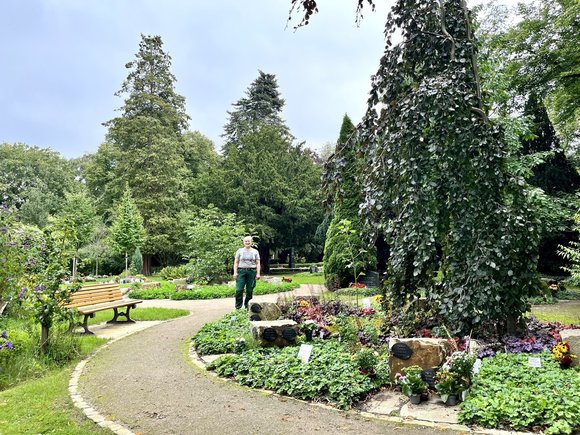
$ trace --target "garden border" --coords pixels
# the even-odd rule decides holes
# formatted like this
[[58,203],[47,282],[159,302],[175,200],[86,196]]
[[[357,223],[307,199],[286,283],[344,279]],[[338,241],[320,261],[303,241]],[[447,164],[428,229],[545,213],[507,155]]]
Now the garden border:
[[[424,420],[412,419],[396,416],[390,416],[352,408],[348,412],[354,412],[365,418],[371,419],[375,419],[408,425],[412,425],[438,429],[445,429],[465,433],[496,435],[515,435],[517,434],[538,435],[531,432],[521,432],[510,430],[506,430],[477,428],[475,429],[465,425],[450,423],[442,423]],[[193,364],[207,375],[218,379],[221,381],[234,383],[240,387],[259,392],[263,394],[282,398],[285,400],[292,400],[312,406],[320,407],[340,413],[345,412],[324,403],[313,402],[279,394],[270,390],[258,388],[253,388],[239,384],[234,379],[220,377],[217,373],[207,370],[206,366],[207,364],[197,352],[192,342],[189,343],[189,356]]]

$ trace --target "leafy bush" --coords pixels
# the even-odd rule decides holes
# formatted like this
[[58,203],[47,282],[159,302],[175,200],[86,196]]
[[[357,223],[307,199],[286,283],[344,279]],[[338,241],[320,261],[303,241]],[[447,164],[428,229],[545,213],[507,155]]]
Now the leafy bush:
[[[174,285],[167,283],[162,283],[161,288],[151,289],[140,289],[132,290],[129,294],[130,298],[147,299],[161,299],[184,300],[214,299],[232,297],[235,295],[235,288],[227,285],[200,286],[193,289],[176,291]],[[272,284],[258,281],[253,293],[255,295],[260,295],[291,291],[291,290],[300,286],[298,284],[290,283]]]
[[460,422],[480,425],[490,428],[511,428],[516,430],[531,429],[538,426],[547,428],[545,433],[556,433],[568,434],[580,427],[580,376],[573,370],[562,370],[557,363],[553,361],[549,351],[545,351],[540,354],[542,368],[529,368],[528,363],[529,354],[498,354],[492,359],[485,359],[468,397],[462,406],[459,416]]
[[224,316],[216,322],[206,324],[193,336],[192,341],[198,353],[205,355],[232,353],[236,351],[239,344],[237,344],[238,339],[243,338],[249,333],[249,317],[246,310],[237,310]]
[[182,278],[188,277],[191,273],[190,267],[187,265],[182,265],[178,266],[169,266],[165,267],[159,271],[159,274],[162,279],[167,280]]
[[251,350],[240,355],[224,356],[219,358],[207,367],[214,370],[221,376],[234,377],[240,384],[258,388],[266,388],[278,393],[309,400],[318,399],[328,400],[343,409],[348,409],[352,403],[379,386],[379,381],[374,381],[359,372],[357,365],[343,344],[334,341],[315,341],[309,363],[303,363],[297,358],[298,348],[293,347],[261,349]]

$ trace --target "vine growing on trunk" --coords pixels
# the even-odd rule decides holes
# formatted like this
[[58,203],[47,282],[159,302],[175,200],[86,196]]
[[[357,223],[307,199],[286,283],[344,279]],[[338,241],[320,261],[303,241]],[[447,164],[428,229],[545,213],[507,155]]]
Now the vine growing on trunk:
[[[470,13],[464,0],[434,0],[408,1],[398,0],[389,14],[386,25],[386,48],[377,73],[373,77],[367,112],[352,139],[360,143],[367,166],[362,182],[364,198],[360,211],[375,234],[383,233],[391,249],[388,266],[389,288],[395,306],[401,306],[425,293],[455,332],[466,332],[490,323],[503,327],[511,325],[527,308],[526,296],[535,292],[539,286],[536,270],[539,223],[535,216],[533,200],[523,179],[509,173],[506,166],[507,149],[501,127],[488,118],[477,67],[477,46],[473,34]],[[326,174],[329,184],[338,186],[342,175],[339,170]],[[402,43],[395,44],[395,35],[402,37]],[[439,273],[442,280],[433,279]]]

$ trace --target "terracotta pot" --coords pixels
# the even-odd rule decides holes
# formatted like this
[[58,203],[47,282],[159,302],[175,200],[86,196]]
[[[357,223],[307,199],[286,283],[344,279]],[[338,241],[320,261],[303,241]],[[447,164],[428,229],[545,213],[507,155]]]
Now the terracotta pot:
[[563,369],[569,369],[571,367],[571,363],[566,363],[560,362],[560,368]]

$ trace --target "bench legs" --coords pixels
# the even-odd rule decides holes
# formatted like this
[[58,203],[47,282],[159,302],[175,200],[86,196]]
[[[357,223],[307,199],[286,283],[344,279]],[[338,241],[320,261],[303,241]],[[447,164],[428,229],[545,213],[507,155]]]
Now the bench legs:
[[[135,321],[130,318],[130,312],[131,308],[135,308],[135,305],[131,305],[126,307],[126,311],[124,312],[120,312],[119,313],[118,308],[113,308],[114,310],[114,318],[109,321],[106,322],[109,323],[135,323]],[[123,321],[121,321],[117,320],[119,316],[123,316],[127,319]]]
[[73,333],[77,325],[83,326],[84,330],[85,331],[80,334],[87,335],[93,335],[94,333],[89,330],[88,327],[88,319],[93,317],[95,316],[94,312],[93,314],[88,314],[84,315],[84,319],[82,323],[78,322],[77,323],[75,317],[71,320],[69,328],[69,333]]

